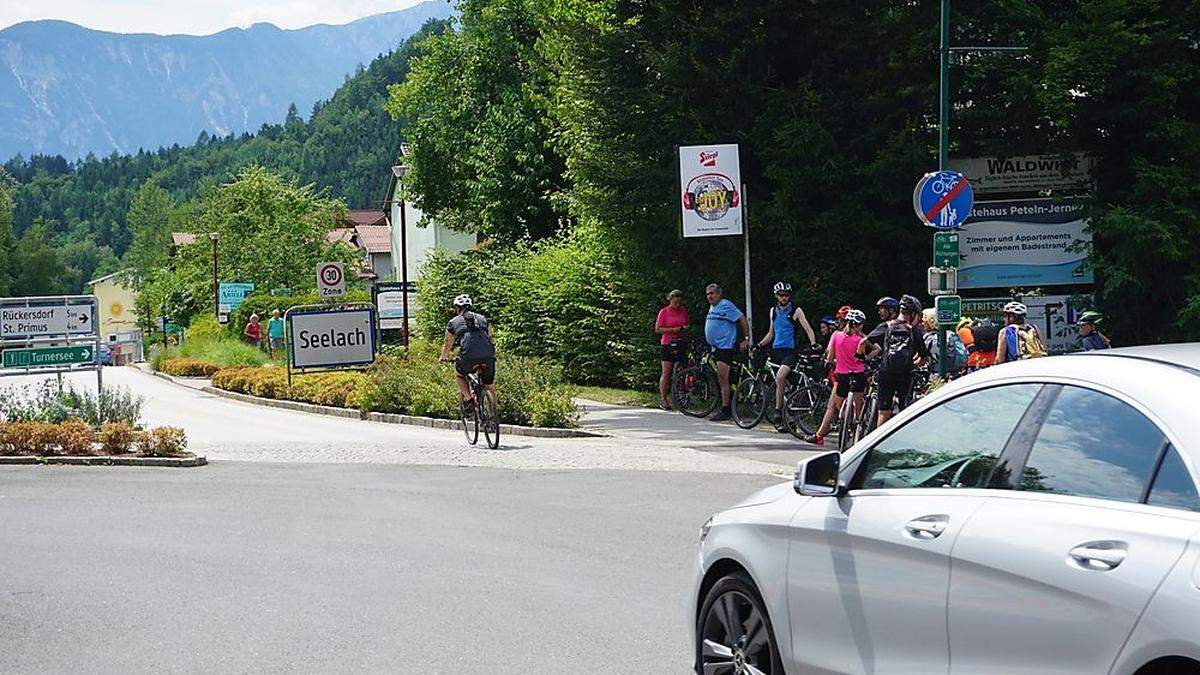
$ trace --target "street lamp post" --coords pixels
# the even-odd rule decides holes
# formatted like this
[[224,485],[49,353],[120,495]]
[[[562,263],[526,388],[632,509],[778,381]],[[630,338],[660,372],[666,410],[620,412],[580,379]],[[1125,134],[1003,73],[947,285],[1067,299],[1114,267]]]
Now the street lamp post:
[[220,316],[219,287],[218,274],[218,244],[220,237],[219,233],[215,232],[210,232],[209,237],[212,243],[212,280],[214,303],[214,313],[219,322]]
[[406,164],[392,166],[393,175],[398,179],[397,192],[399,202],[401,241],[401,273],[403,322],[402,326],[403,336],[403,343],[407,349],[409,343],[409,305],[408,301],[409,287],[407,256],[407,238],[406,207],[404,195],[403,179],[409,169]]

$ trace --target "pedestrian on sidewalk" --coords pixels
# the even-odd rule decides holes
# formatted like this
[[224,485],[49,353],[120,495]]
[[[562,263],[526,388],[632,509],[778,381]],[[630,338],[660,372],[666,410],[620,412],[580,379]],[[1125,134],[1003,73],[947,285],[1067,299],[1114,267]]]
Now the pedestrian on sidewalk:
[[[748,346],[750,330],[745,315],[731,302],[723,297],[722,287],[715,283],[710,283],[706,288],[706,298],[710,305],[706,318],[705,329],[705,336],[714,357],[721,397],[721,407],[710,419],[714,421],[725,421],[731,419],[731,401],[730,374],[735,354],[738,350],[743,350]],[[739,341],[739,327],[743,336]]]
[[671,407],[669,400],[671,378],[676,364],[686,359],[688,350],[686,334],[690,321],[690,316],[684,303],[682,290],[674,289],[667,296],[668,305],[659,310],[656,321],[655,331],[660,337],[661,371],[659,384],[660,408],[668,411]]
[[277,358],[283,347],[284,336],[285,330],[284,321],[280,316],[280,311],[273,308],[271,318],[268,322],[267,329],[269,345],[269,352],[272,359]]
[[262,335],[259,317],[256,313],[252,313],[248,323],[244,328],[243,335],[247,343],[261,348],[261,343]]

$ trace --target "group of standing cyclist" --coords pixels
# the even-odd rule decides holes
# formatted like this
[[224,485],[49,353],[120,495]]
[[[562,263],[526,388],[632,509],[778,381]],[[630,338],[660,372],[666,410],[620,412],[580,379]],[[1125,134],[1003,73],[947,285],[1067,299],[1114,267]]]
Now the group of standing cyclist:
[[[1027,322],[1028,308],[1020,302],[1008,302],[1002,311],[1004,326],[993,326],[989,320],[962,319],[952,330],[939,326],[933,309],[925,309],[914,295],[880,297],[875,306],[878,324],[868,332],[866,328],[867,316],[863,310],[843,305],[834,316],[821,317],[815,332],[803,310],[793,302],[791,284],[781,281],[773,286],[775,300],[769,314],[768,331],[755,345],[761,349],[769,348],[771,361],[776,365],[774,396],[775,421],[781,419],[787,380],[799,361],[805,346],[822,353],[829,368],[833,391],[819,429],[804,439],[820,446],[849,396],[856,417],[862,412],[869,375],[873,376],[878,404],[876,425],[884,423],[907,402],[917,368],[937,369],[940,353],[937,342],[940,331],[946,333],[948,374],[1046,354],[1045,344],[1035,326]],[[723,289],[716,283],[706,286],[707,308],[704,337],[715,361],[721,404],[709,419],[719,421],[730,419],[732,398],[730,376],[735,353],[749,349],[749,325],[742,311],[723,294]],[[690,318],[680,290],[670,291],[668,305],[659,312],[655,327],[661,345],[660,407],[670,409],[671,376],[677,364],[687,357]],[[1083,349],[1108,349],[1109,341],[1096,327],[1100,315],[1086,311],[1077,320]]]

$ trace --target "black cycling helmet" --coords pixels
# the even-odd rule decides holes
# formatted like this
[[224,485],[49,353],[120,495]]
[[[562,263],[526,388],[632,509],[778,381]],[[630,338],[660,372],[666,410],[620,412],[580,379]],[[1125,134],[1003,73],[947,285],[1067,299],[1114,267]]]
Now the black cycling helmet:
[[906,294],[901,297],[899,303],[900,309],[903,311],[913,313],[921,313],[923,308],[921,302],[916,297]]
[[885,296],[877,300],[876,307],[884,307],[890,309],[896,309],[900,308],[900,302],[891,296]]

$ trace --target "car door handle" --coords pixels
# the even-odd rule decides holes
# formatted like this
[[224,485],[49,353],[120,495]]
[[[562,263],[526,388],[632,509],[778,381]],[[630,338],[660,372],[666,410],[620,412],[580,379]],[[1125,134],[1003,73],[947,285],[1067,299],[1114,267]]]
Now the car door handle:
[[1126,559],[1128,552],[1126,542],[1110,541],[1099,541],[1086,543],[1071,549],[1068,556],[1079,565],[1082,569],[1096,571],[1108,571],[1116,568]]
[[946,530],[949,519],[948,515],[929,515],[909,521],[905,526],[905,530],[908,535],[913,538],[923,540],[931,540],[937,538]]

